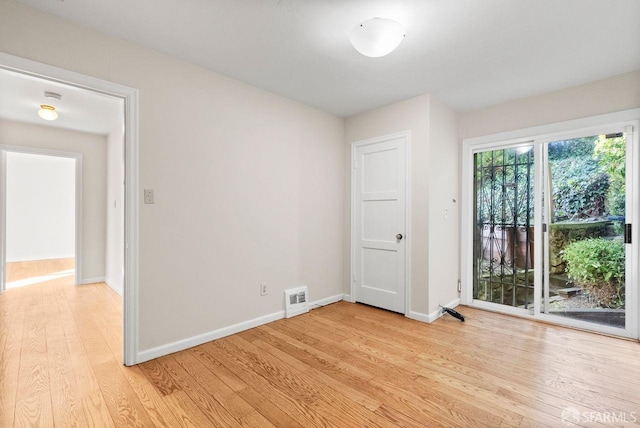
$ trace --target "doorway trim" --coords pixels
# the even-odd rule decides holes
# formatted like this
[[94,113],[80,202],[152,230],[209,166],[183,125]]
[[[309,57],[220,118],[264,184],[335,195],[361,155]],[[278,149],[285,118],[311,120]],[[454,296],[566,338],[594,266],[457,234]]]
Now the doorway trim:
[[124,365],[130,366],[138,363],[138,333],[139,329],[138,304],[138,271],[139,239],[138,230],[139,214],[139,168],[138,157],[139,143],[138,90],[136,89],[86,75],[0,52],[0,68],[19,73],[122,99],[124,103],[125,196],[124,277],[123,304],[123,339],[122,356]]
[[[582,324],[576,322],[549,318],[540,312],[540,296],[536,296],[533,312],[503,305],[473,300],[473,193],[474,189],[473,176],[473,155],[480,150],[501,149],[533,144],[538,157],[542,155],[542,143],[569,136],[589,135],[605,128],[623,128],[629,125],[634,126],[632,149],[633,183],[640,183],[640,156],[638,152],[638,128],[640,124],[640,108],[628,110],[501,133],[463,140],[462,153],[461,249],[461,303],[482,309],[500,312],[578,328],[585,328]],[[630,281],[637,284],[640,265],[640,251],[632,251],[640,246],[640,197],[633,200],[631,222],[634,223],[632,241],[636,244],[632,247]],[[640,288],[627,301],[631,314],[629,331],[632,338],[638,339],[640,328]],[[535,196],[538,212],[540,212],[541,191],[539,171],[536,171],[536,182],[538,189]],[[538,243],[542,237],[540,215],[535,217],[535,232]],[[541,245],[536,245],[535,252],[536,265],[541,262],[542,250]],[[542,284],[542,270],[536,267],[534,274],[536,284]],[[608,330],[603,333],[625,336],[617,329]]]
[[350,174],[350,208],[351,212],[350,219],[350,270],[349,274],[350,292],[350,302],[356,303],[356,289],[354,281],[355,269],[355,253],[356,249],[355,242],[356,232],[355,228],[356,220],[356,202],[355,198],[356,192],[356,182],[355,178],[356,170],[355,165],[357,148],[364,146],[401,138],[405,140],[405,175],[404,179],[405,185],[405,234],[404,238],[405,242],[405,282],[404,286],[405,290],[405,303],[404,314],[407,318],[411,311],[411,245],[412,241],[411,222],[411,131],[400,132],[356,141],[351,143]]
[[82,281],[82,260],[83,262],[82,243],[83,215],[82,206],[83,200],[82,196],[83,188],[83,157],[81,153],[70,152],[46,149],[0,144],[0,151],[2,155],[2,165],[0,179],[0,212],[1,216],[0,223],[0,295],[6,290],[6,213],[7,209],[6,192],[6,171],[7,173],[6,153],[20,153],[56,157],[60,157],[75,160],[75,219],[74,223],[75,235],[75,250],[74,285],[80,285]]

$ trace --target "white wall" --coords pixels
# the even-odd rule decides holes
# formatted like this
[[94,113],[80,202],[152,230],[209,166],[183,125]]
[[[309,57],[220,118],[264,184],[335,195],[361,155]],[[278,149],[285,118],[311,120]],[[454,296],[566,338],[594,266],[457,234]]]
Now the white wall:
[[[141,351],[284,310],[283,290],[306,283],[311,301],[343,293],[344,120],[156,52],[79,26],[11,0],[1,0],[0,29],[0,51],[75,71],[139,89],[140,189],[155,189],[155,205],[140,205],[139,327]],[[259,282],[269,282],[269,295],[259,297]],[[42,43],[43,30],[47,35],[47,44]]]
[[[457,116],[451,109],[429,95],[425,95],[347,118],[345,122],[345,172],[347,179],[345,186],[345,225],[344,229],[345,243],[345,272],[343,280],[348,290],[350,282],[349,276],[350,254],[350,151],[352,142],[404,131],[411,131],[411,306],[410,310],[422,315],[427,315],[437,310],[437,304],[447,304],[457,298],[458,258],[458,204],[451,201],[457,199],[459,167],[458,163],[459,151],[457,141]],[[445,220],[443,214],[445,208],[449,210],[449,218]]]
[[640,107],[640,70],[631,72],[590,83],[504,103],[498,105],[461,114],[459,121],[459,140],[559,122]]
[[75,159],[9,152],[6,155],[6,262],[67,258],[75,257]]
[[124,279],[124,176],[123,145],[124,131],[123,127],[117,127],[107,137],[107,173],[106,230],[106,241],[105,282],[122,296]]
[[82,243],[83,249],[81,282],[103,281],[105,273],[105,245],[106,221],[105,217],[106,187],[106,137],[92,134],[12,121],[0,120],[0,144],[7,145],[20,146],[78,153],[83,154],[83,181],[82,208],[83,214]]
[[459,297],[457,286],[460,275],[458,267],[460,254],[459,250],[460,208],[459,188],[460,168],[460,147],[458,143],[458,114],[436,98],[430,97],[430,128],[429,147],[430,151],[429,176],[429,264],[429,314],[438,311],[438,305],[448,305]]

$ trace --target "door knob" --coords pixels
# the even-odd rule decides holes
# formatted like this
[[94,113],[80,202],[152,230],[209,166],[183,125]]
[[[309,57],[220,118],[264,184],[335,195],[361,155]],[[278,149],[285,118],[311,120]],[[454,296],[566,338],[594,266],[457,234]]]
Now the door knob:
[[396,237],[397,240],[401,240],[403,237],[403,235],[401,234],[397,234]]

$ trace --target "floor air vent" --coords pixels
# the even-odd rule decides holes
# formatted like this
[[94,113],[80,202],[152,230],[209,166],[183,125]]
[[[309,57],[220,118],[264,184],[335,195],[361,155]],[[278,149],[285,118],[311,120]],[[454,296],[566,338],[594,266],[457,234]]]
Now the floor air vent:
[[297,288],[286,290],[284,291],[285,295],[285,313],[286,319],[309,311],[308,298],[308,291],[307,286],[303,286]]

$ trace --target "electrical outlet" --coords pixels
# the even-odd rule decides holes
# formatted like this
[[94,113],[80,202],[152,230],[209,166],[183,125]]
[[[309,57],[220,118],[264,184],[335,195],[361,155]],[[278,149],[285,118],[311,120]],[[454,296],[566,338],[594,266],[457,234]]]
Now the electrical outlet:
[[147,204],[154,204],[154,193],[152,189],[144,189],[144,203]]
[[268,283],[264,282],[260,284],[260,295],[263,296],[267,295],[268,291]]

